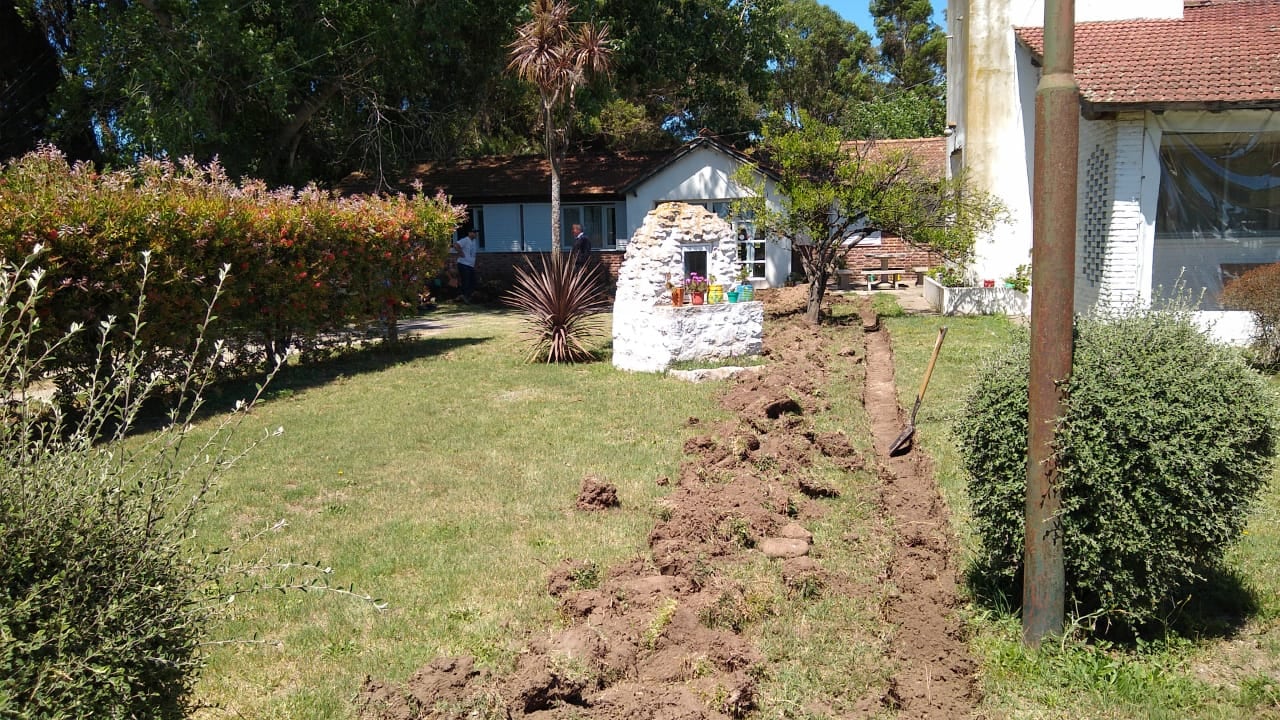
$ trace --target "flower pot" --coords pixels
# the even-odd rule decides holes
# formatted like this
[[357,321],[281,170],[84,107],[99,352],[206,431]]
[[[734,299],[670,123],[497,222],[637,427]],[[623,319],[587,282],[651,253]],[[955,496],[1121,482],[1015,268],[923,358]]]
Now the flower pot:
[[724,302],[724,291],[721,285],[716,284],[710,286],[708,290],[707,301],[710,304],[716,304]]
[[753,286],[747,283],[745,283],[739,287],[739,302],[748,302],[753,301],[754,291]]
[[691,292],[690,295],[692,305],[704,305],[704,293],[698,292]]
[[726,293],[729,303],[735,303],[739,302],[739,292],[737,288],[733,288]]
[[684,298],[683,288],[678,287],[671,289],[671,301],[673,306],[683,306]]

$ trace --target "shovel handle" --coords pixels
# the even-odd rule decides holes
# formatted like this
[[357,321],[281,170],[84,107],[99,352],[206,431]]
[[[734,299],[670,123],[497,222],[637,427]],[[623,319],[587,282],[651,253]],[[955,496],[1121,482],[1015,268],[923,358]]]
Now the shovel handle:
[[934,346],[933,351],[916,400],[917,407],[922,400],[928,385],[942,346],[947,330],[947,326],[941,326]]

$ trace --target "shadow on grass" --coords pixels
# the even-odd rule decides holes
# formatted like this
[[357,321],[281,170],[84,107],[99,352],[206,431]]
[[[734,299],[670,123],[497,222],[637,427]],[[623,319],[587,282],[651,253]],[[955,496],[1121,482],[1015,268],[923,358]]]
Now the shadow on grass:
[[[442,355],[456,349],[489,341],[493,336],[451,337],[412,337],[402,337],[397,344],[378,342],[355,348],[334,350],[329,357],[296,365],[285,365],[272,379],[259,400],[260,404],[290,397],[296,393],[323,386],[343,378],[382,371],[398,365]],[[237,402],[253,398],[266,378],[266,373],[256,373],[245,377],[216,383],[204,391],[204,402],[194,419],[203,419],[234,410]],[[170,399],[157,398],[145,408],[134,425],[132,433],[148,432],[166,425]]]
[[[1138,627],[1112,625],[1106,628],[1097,628],[1087,636],[1135,648],[1139,639],[1151,639],[1170,634],[1193,639],[1225,639],[1235,636],[1260,609],[1259,599],[1238,571],[1228,568],[1204,572],[1205,578],[1187,590],[1184,599],[1178,602],[1170,601],[1164,622],[1154,622]],[[1021,571],[1013,579],[980,562],[976,562],[966,570],[966,585],[975,604],[996,614],[1019,616],[1021,612],[1022,578]],[[1072,600],[1067,597],[1068,608]]]

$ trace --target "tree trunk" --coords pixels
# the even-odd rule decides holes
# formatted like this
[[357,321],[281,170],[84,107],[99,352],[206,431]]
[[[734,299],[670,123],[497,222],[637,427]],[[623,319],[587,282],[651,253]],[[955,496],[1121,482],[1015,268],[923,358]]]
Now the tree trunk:
[[804,268],[804,273],[809,279],[809,305],[805,312],[805,319],[816,325],[822,321],[822,299],[827,296],[827,269],[826,252],[814,246],[805,246],[800,252],[800,263]]
[[544,121],[546,132],[546,142],[550,169],[551,181],[551,250],[553,261],[558,260],[561,254],[560,171],[560,155],[556,146],[554,129],[552,125],[553,117],[550,106],[544,106]]
[[822,303],[824,299],[827,279],[826,272],[824,271],[816,275],[810,274],[809,281],[808,301],[806,315],[806,320],[815,325],[820,323]]
[[[285,125],[278,132],[274,142],[274,158],[273,166],[282,178],[289,178],[293,168],[298,144],[301,138],[302,131],[310,121],[343,87],[348,76],[338,76],[331,79],[315,93],[304,100]],[[360,72],[374,62],[376,56],[370,55],[361,59],[351,74]]]

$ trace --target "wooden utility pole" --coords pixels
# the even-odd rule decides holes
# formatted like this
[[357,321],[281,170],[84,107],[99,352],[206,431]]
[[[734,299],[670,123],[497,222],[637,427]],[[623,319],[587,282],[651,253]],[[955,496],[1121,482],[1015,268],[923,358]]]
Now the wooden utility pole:
[[1033,646],[1063,630],[1065,606],[1065,577],[1060,516],[1061,502],[1053,444],[1057,420],[1062,414],[1065,388],[1071,373],[1079,131],[1080,114],[1079,91],[1074,79],[1074,0],[1046,0],[1044,35],[1045,56],[1042,76],[1036,91],[1033,194],[1033,219],[1031,347],[1024,579],[1022,617],[1024,643]]

